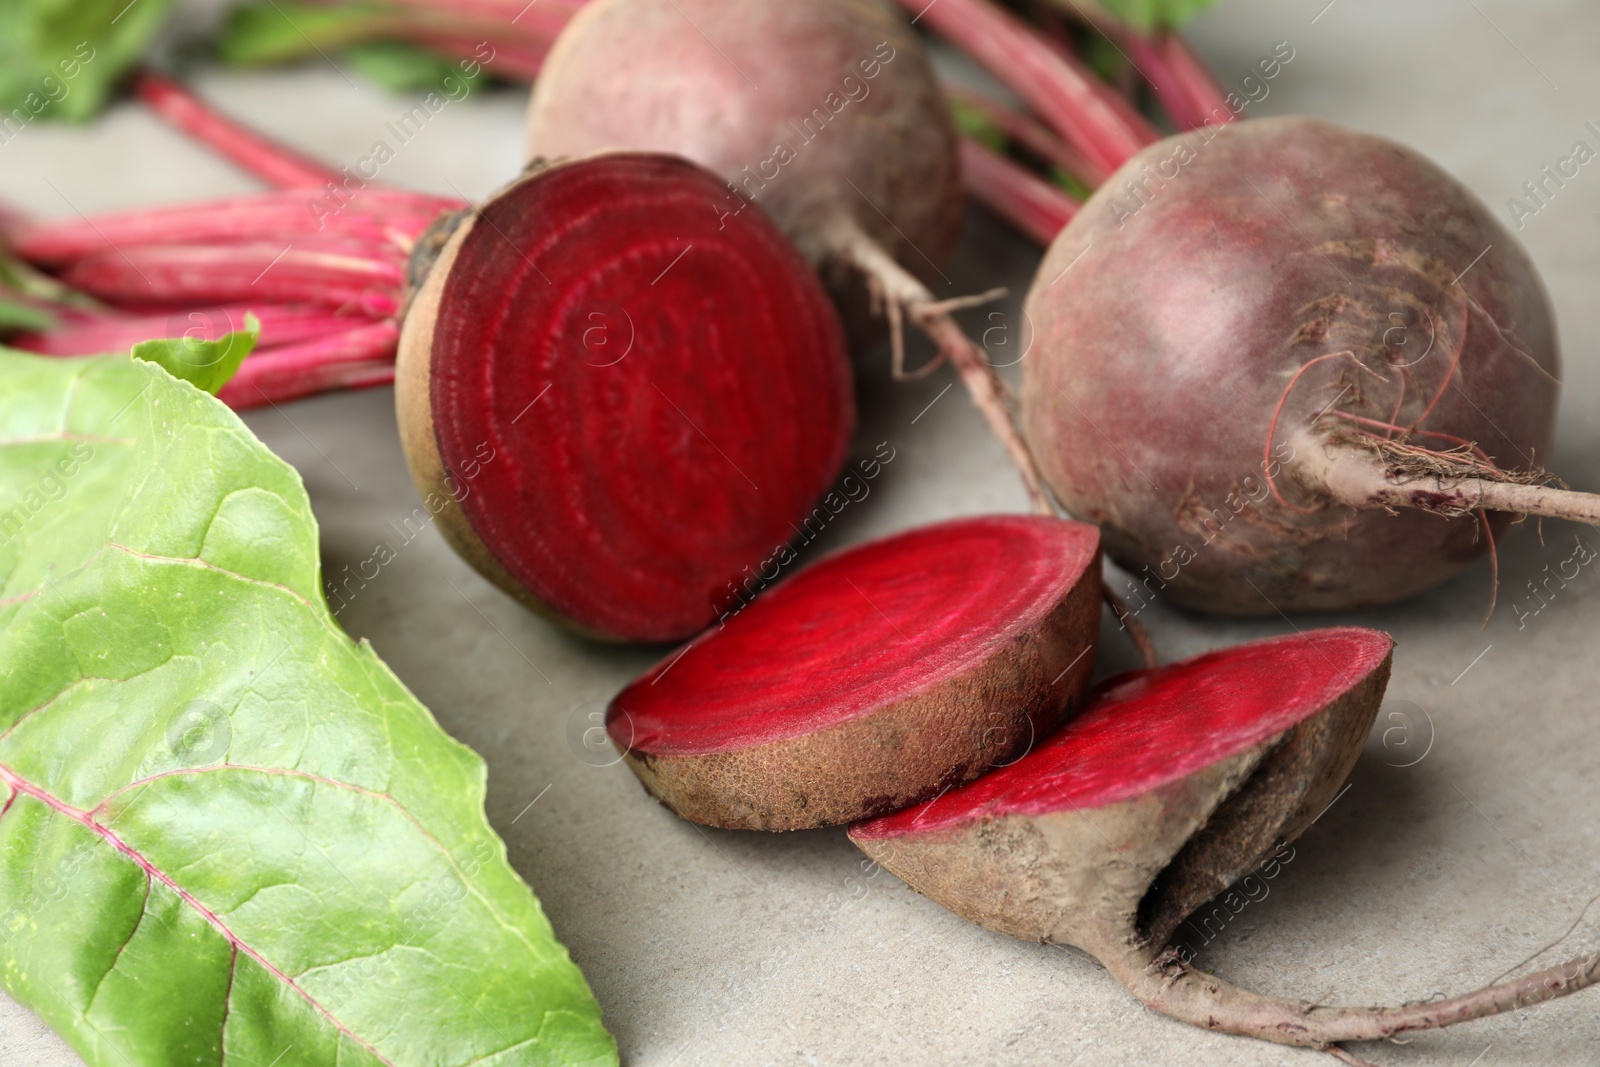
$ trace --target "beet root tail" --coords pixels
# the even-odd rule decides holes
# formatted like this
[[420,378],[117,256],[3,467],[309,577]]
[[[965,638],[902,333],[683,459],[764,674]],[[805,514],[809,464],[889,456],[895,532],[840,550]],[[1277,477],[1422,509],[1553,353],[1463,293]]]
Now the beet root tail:
[[1193,968],[1170,947],[1152,959],[1138,952],[1114,953],[1104,962],[1115,977],[1151,1010],[1204,1029],[1330,1052],[1337,1043],[1385,1040],[1412,1031],[1435,1029],[1537,1005],[1600,984],[1600,952],[1579,956],[1553,968],[1449,998],[1391,1007],[1351,1007],[1325,1006],[1255,993]]
[[1297,462],[1306,481],[1336,502],[1356,508],[1406,507],[1457,518],[1481,510],[1564,519],[1591,525],[1600,525],[1600,495],[1577,492],[1545,484],[1551,479],[1541,472],[1506,472],[1460,453],[1437,453],[1391,441],[1366,439],[1370,444],[1336,440],[1313,443],[1300,452]]
[[1146,628],[1137,618],[1137,613],[1130,608],[1126,601],[1108,586],[1102,588],[1102,598],[1122,627],[1129,634],[1129,639],[1140,656],[1146,669],[1154,669],[1160,665],[1159,653],[1151,636]]
[[[938,346],[940,359],[948,359],[957,371],[970,396],[1010,456],[1022,478],[1033,506],[1041,515],[1056,515],[1035,459],[1019,428],[1009,392],[982,351],[968,336],[951,314],[952,303],[938,301],[923,283],[901,266],[880,244],[850,225],[837,237],[838,254],[865,275],[873,289],[884,300],[892,324],[897,325],[902,313]],[[902,361],[896,329],[896,372]]]
[[[1031,449],[1021,431],[1010,392],[992,368],[983,350],[972,341],[951,314],[951,309],[988,299],[986,297],[941,302],[877,243],[852,227],[838,243],[845,258],[865,274],[874,291],[885,301],[893,332],[895,378],[920,378],[947,358],[956,369],[972,400],[1010,456],[1023,481],[1033,507],[1042,515],[1058,515]],[[1160,657],[1150,634],[1121,599],[1107,588],[1102,595],[1147,667],[1156,667]],[[902,373],[903,355],[900,322],[903,313],[939,347],[939,356],[915,373]]]

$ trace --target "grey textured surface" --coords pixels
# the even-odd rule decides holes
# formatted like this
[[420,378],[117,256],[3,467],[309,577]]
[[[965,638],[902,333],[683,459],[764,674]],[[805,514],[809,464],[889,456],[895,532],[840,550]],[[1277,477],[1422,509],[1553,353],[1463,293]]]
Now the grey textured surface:
[[[430,531],[407,545],[340,617],[354,634],[367,636],[448,729],[488,757],[490,816],[594,988],[631,1065],[922,1063],[1316,1065],[1329,1058],[1201,1033],[1146,1014],[1088,960],[1059,949],[1014,942],[963,923],[882,873],[871,878],[841,830],[775,836],[707,831],[679,821],[647,800],[626,770],[582,748],[584,719],[655,654],[593,647],[554,633],[480,580]],[[1529,527],[1503,545],[1501,608],[1485,628],[1490,571],[1482,564],[1432,595],[1359,618],[1399,640],[1390,700],[1349,788],[1305,838],[1263,902],[1249,905],[1203,953],[1202,963],[1250,987],[1331,1002],[1388,1002],[1466,989],[1494,978],[1568,932],[1597,888],[1600,732],[1594,729],[1600,573],[1593,565],[1534,616],[1527,583],[1598,534],[1548,522],[1543,545]],[[1254,113],[1310,112],[1407,141],[1443,163],[1506,217],[1505,200],[1600,121],[1600,10],[1581,1],[1224,0],[1191,34],[1216,71],[1233,83],[1285,38],[1297,52]],[[882,352],[863,362],[863,452],[887,438],[899,453],[866,500],[843,513],[828,536],[832,546],[955,514],[1024,509],[1025,499],[975,414],[945,378],[891,387]],[[0,151],[0,187],[9,201],[54,216],[250,190],[255,186],[126,106],[87,130],[37,126]],[[321,522],[327,571],[364,560],[416,503],[395,439],[389,392],[320,399],[249,417],[253,428],[302,470]],[[1555,468],[1578,488],[1600,489],[1600,263],[1600,168],[1587,167],[1521,233],[1550,286],[1563,329],[1567,382]],[[279,75],[203,75],[200,87],[218,103],[328,160],[355,161],[406,104],[322,64]],[[1495,1067],[1600,1063],[1600,994],[1361,1052],[1380,1064]],[[520,141],[520,95],[503,91],[450,106],[383,171],[386,181],[439,192],[481,196],[514,172]],[[983,218],[971,220],[949,292],[1026,283],[1037,253]],[[1155,607],[1146,616],[1168,657],[1331,619],[1214,624]],[[0,1064],[55,1066],[78,1062],[29,1012],[0,999]],[[1600,942],[1600,907],[1577,925],[1548,963]],[[1128,652],[1108,633],[1103,670],[1129,666]]]

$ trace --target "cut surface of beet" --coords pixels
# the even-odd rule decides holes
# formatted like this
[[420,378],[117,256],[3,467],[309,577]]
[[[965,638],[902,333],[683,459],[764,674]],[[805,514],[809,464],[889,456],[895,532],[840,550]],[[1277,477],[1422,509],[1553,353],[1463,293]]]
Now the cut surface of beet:
[[852,386],[841,326],[818,280],[777,229],[756,210],[723,219],[724,184],[691,163],[660,154],[612,153],[544,168],[508,188],[467,219],[448,241],[409,313],[402,342],[399,405],[413,471],[425,494],[443,488],[464,521],[440,524],[484,574],[534,606],[591,634],[644,642],[683,639],[714,620],[729,582],[785,544],[842,464],[853,422]]
[[683,815],[717,825],[780,829],[849,821],[852,812],[889,810],[1005,762],[1056,725],[1087,683],[1098,633],[1098,535],[1089,525],[1031,516],[997,516],[951,521],[853,548],[803,570],[635,681],[613,701],[606,726],[653,794]]
[[1380,667],[1391,653],[1392,640],[1377,631],[1350,628],[1324,630],[1225,649],[1161,668],[1117,676],[1098,687],[1082,715],[1017,762],[920,807],[898,812],[851,829],[857,839],[887,838],[913,832],[938,832],[986,818],[1099,808],[1154,790],[1265,742],[1325,708]]
[[[1255,993],[1193,966],[1194,946],[1173,939],[1180,926],[1209,941],[1195,921],[1225,925],[1254,897],[1252,888],[1294,857],[1278,851],[1306,831],[1337,798],[1372,728],[1388,680],[1393,644],[1386,634],[1354,629],[1333,629],[1259,642],[1109,681],[1081,716],[1017,763],[924,805],[851,827],[850,836],[870,858],[931,899],[977,924],[1024,940],[1074,946],[1088,952],[1148,1008],[1197,1027],[1337,1053],[1345,1062],[1361,1062],[1333,1046],[1343,1041],[1374,1041],[1530,1006],[1600,982],[1600,953],[1447,999],[1436,996],[1394,1008],[1333,1006]],[[1196,910],[1228,891],[1203,920]]]
[[1162,668],[1118,676],[1099,687],[1079,717],[1024,757],[963,789],[952,790],[930,802],[852,827],[849,835],[869,856],[926,895],[974,922],[1018,938],[1075,945],[1127,974],[1146,966],[1188,914],[1257,868],[1277,847],[1298,837],[1335,798],[1368,737],[1388,680],[1393,643],[1386,634],[1358,629],[1333,629],[1256,642]]

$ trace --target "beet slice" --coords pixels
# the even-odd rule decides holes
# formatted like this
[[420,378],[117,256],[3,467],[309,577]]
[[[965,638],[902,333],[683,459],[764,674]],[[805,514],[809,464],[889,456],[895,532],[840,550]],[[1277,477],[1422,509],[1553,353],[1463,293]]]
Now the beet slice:
[[406,316],[399,357],[396,401],[412,475],[447,538],[486,577],[533,608],[587,635],[637,641],[681,640],[710,624],[728,582],[786,542],[842,465],[854,417],[851,379],[842,327],[818,279],[773,224],[756,210],[724,219],[725,185],[688,161],[654,153],[611,153],[537,168],[461,220],[439,251]]
[[730,828],[785,830],[837,824],[901,808],[1004,764],[1057,726],[1074,709],[1091,676],[1099,629],[1100,575],[1098,534],[1091,525],[1033,516],[993,516],[945,522],[853,548],[806,568],[642,676],[614,698],[606,718],[609,734],[647,789],[670,809],[693,821]]
[[1018,762],[922,805],[854,826],[849,835],[873,859],[923,893],[973,922],[1019,938],[1076,946],[1096,956],[1146,1007],[1197,1026],[1284,1044],[1332,1050],[1345,1062],[1361,1063],[1334,1043],[1383,1039],[1408,1031],[1441,1027],[1542,1002],[1600,982],[1600,953],[1456,997],[1385,1008],[1323,1006],[1257,994],[1195,969],[1183,953],[1165,946],[1174,929],[1193,909],[1256,868],[1280,845],[1300,835],[1335,798],[1368,736],[1388,680],[1393,642],[1383,633],[1346,627],[1249,644],[1159,669],[1120,676],[1100,686],[1080,716]]
[[[851,828],[852,839],[892,871],[909,856],[975,853],[973,862],[1011,867],[1030,854],[1028,877],[1050,888],[1033,896],[1014,893],[1021,871],[997,869],[981,880],[961,864],[930,864],[945,873],[930,884],[912,868],[912,885],[971,920],[1022,938],[1066,941],[1081,947],[1155,924],[1160,943],[1188,912],[1168,901],[1198,905],[1249,871],[1279,843],[1296,837],[1340,788],[1370,730],[1387,680],[1392,640],[1375,630],[1335,629],[1253,643],[1150,671],[1122,675],[1099,686],[1083,714],[1016,763],[928,803]],[[1083,898],[1081,864],[1097,852],[1120,857],[1118,905],[1107,915],[1103,884]],[[1049,841],[1045,851],[995,852],[1002,841],[1039,841]]]

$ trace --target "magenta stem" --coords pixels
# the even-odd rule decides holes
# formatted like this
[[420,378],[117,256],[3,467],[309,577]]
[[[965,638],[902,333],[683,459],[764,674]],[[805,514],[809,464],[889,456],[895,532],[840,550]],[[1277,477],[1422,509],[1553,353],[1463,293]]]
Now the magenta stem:
[[1129,30],[1121,35],[1123,45],[1131,52],[1133,60],[1146,76],[1175,125],[1181,129],[1192,130],[1207,125],[1220,125],[1234,120],[1238,115],[1226,104],[1226,95],[1181,38],[1172,33],[1151,37]]
[[399,35],[415,44],[433,48],[463,63],[478,62],[497,75],[510,79],[531,82],[536,79],[553,38],[530,37],[512,42],[503,41],[494,45],[491,58],[484,60],[481,53],[482,39],[471,35],[444,33],[431,27],[417,26],[403,29]]
[[240,304],[223,306],[186,308],[163,314],[106,316],[38,333],[20,335],[6,342],[13,347],[46,355],[69,356],[127,351],[139,342],[157,338],[186,336],[209,341],[244,328],[246,314],[255,314],[260,324],[260,335],[255,350],[260,351],[344,332],[366,323],[365,318],[311,305]]
[[404,275],[401,263],[383,261],[255,244],[236,246],[155,246],[98,252],[74,261],[59,275],[64,283],[112,302],[135,304],[258,301],[265,303],[312,303],[336,307],[358,307],[370,316],[392,314],[397,308]]
[[1122,45],[1130,54],[1130,58],[1156,92],[1157,98],[1175,126],[1181,130],[1193,130],[1205,122],[1205,111],[1192,96],[1187,86],[1172,65],[1166,52],[1151,38],[1132,32],[1122,35]]
[[1005,105],[984,94],[962,87],[952,85],[946,87],[946,96],[979,112],[1009,138],[1047,162],[1063,170],[1092,188],[1101,184],[1110,175],[1092,161],[1031,117]]
[[55,265],[97,252],[139,246],[279,239],[286,243],[325,235],[361,241],[390,242],[404,249],[443,212],[466,207],[464,201],[368,187],[344,201],[303,191],[270,193],[65,220],[17,224],[9,235],[11,249],[19,256],[36,264]]
[[968,191],[975,199],[1040,244],[1048,245],[1077,213],[1079,205],[1059,189],[1018,164],[969,138],[964,138],[961,147],[961,158]]
[[988,0],[943,0],[928,6],[924,0],[898,0],[904,8],[918,13],[921,20],[956,44],[1008,86],[1067,141],[1109,174],[1147,145],[1159,139],[1154,129],[1123,99],[1072,56],[1052,45],[1025,23]]
[[237,410],[296,399],[330,390],[377,386],[394,380],[393,361],[399,335],[398,325],[390,319],[336,335],[249,356],[218,396]]
[[134,76],[133,90],[155,114],[171,125],[212,148],[271,185],[281,188],[320,187],[329,181],[341,181],[341,175],[273,141],[218,113],[197,96],[176,82],[146,70]]
[[1227,103],[1228,95],[1188,43],[1176,32],[1163,35],[1156,47],[1164,53],[1165,60],[1201,117],[1195,128],[1206,123],[1219,124],[1233,121],[1238,115]]
[[[493,0],[449,0],[448,9],[438,0],[389,0],[395,6],[432,15],[443,11],[460,21],[462,17],[513,28],[531,40],[553,41],[571,19],[586,6],[586,0]],[[327,5],[337,5],[347,0],[311,0],[311,2]]]

